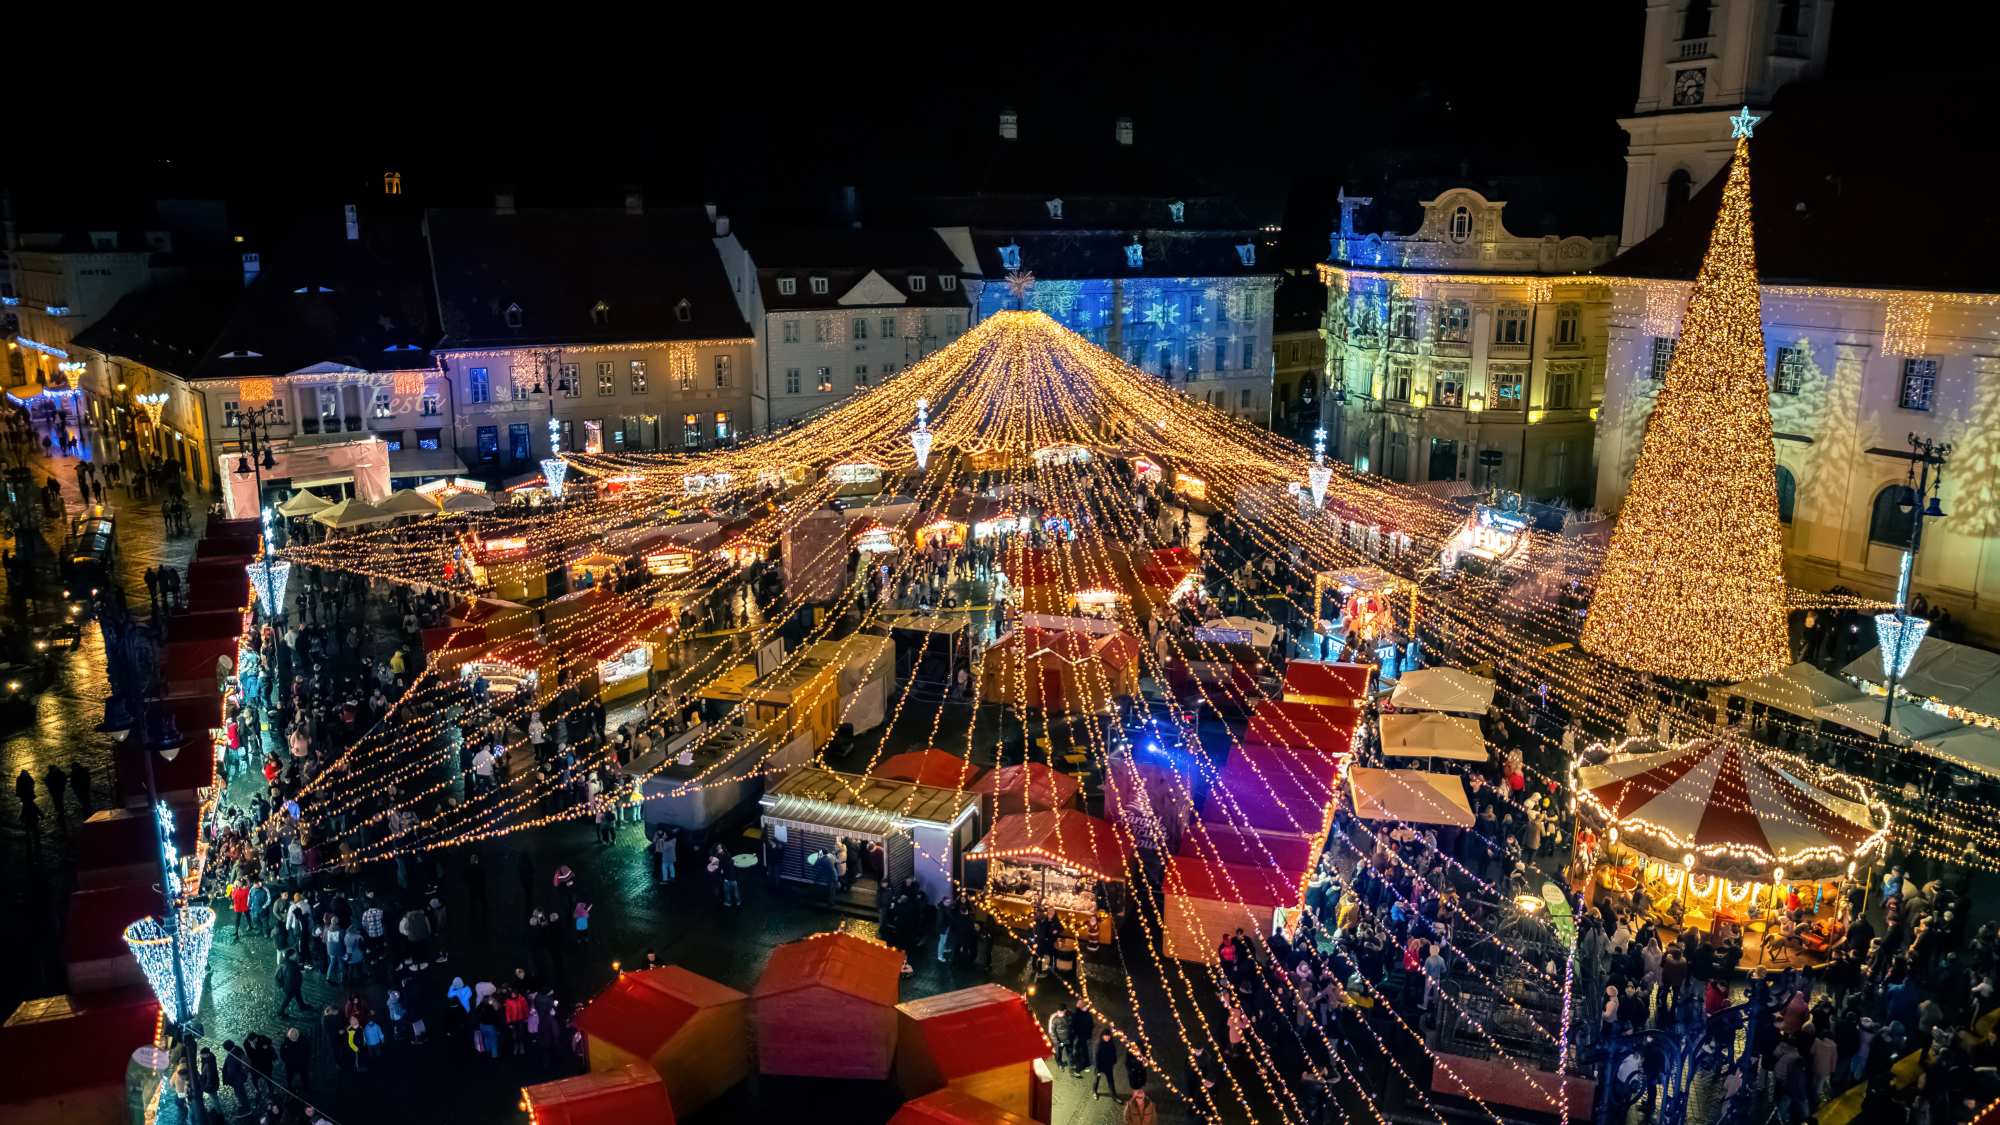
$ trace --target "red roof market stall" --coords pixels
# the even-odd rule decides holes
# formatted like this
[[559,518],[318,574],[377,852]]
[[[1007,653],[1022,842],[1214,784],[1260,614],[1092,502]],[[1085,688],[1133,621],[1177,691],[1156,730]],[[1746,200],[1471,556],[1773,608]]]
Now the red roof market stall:
[[1245,742],[1265,746],[1311,748],[1326,754],[1340,755],[1352,752],[1354,733],[1363,713],[1356,709],[1260,699],[1255,705],[1248,721]]
[[612,1071],[595,1073],[524,1087],[521,1095],[532,1125],[674,1125],[676,1118],[666,1087],[658,1073],[643,1064],[631,1063]]
[[0,1119],[15,1125],[67,1125],[84,1122],[123,1122],[130,1119],[126,1076],[136,1050],[153,1045],[160,1007],[145,987],[111,993],[52,997],[24,1002],[0,1028],[0,1058],[6,1059],[7,1081],[0,1089]]
[[887,1125],[1035,1125],[1040,1119],[1012,1112],[975,1096],[947,1087],[904,1104]]
[[187,605],[190,612],[239,610],[250,604],[253,596],[244,559],[195,561],[189,564],[187,578]]
[[1099,635],[1078,631],[1025,628],[1004,635],[987,649],[982,665],[981,698],[992,702],[1062,713],[1102,713],[1113,699],[1135,695],[1138,691],[1139,645],[1135,637],[1121,632]]
[[73,892],[69,897],[62,951],[70,988],[78,994],[147,986],[145,974],[123,939],[124,930],[133,922],[161,912],[161,897],[153,884],[140,883]]
[[1219,943],[1240,928],[1260,941],[1273,932],[1279,910],[1298,906],[1303,899],[1302,875],[1265,866],[1250,866],[1178,854],[1167,860],[1164,907],[1165,952],[1176,959],[1192,961],[1213,960]]
[[1027,762],[1017,766],[1001,766],[985,774],[966,786],[966,791],[983,795],[987,823],[992,824],[1002,817],[1031,810],[1052,810],[1074,806],[1081,784],[1076,778],[1038,762]]
[[824,933],[776,947],[754,991],[760,1072],[767,1074],[880,1080],[890,1076],[897,1040],[897,1004],[904,954],[884,944],[845,933]]
[[261,540],[260,536],[254,534],[246,537],[225,537],[207,536],[196,542],[195,560],[226,559],[246,561],[257,556]]
[[218,658],[227,656],[234,665],[240,639],[246,628],[241,606],[228,609],[179,615],[170,618],[161,670],[169,692],[203,690],[213,695]]
[[1370,668],[1364,665],[1346,663],[1294,660],[1287,664],[1284,687],[1284,701],[1342,707],[1354,707],[1366,699]]
[[[985,862],[986,908],[1005,924],[1025,924],[1039,905],[1051,906],[1074,929],[1095,929],[1101,933],[1107,920],[1116,918],[1123,912],[1124,849],[1112,824],[1072,808],[1054,812],[1032,812],[1003,816],[967,860]],[[978,883],[978,875],[968,872],[968,882]]]
[[1254,829],[1307,834],[1316,833],[1324,822],[1325,809],[1333,802],[1340,769],[1340,759],[1312,750],[1244,744],[1233,749],[1228,764],[1217,774],[1216,789],[1201,812],[1205,822],[1226,823],[1239,819]]
[[899,1026],[896,1065],[896,1083],[906,1097],[918,1097],[947,1087],[1024,1115],[1032,1114],[1035,1083],[1032,1066],[1035,1060],[1052,1055],[1052,1047],[1022,995],[991,982],[898,1005]]
[[984,775],[985,771],[957,756],[935,747],[893,755],[880,763],[869,773],[875,777],[955,790],[968,789]]
[[678,1114],[689,1115],[749,1075],[749,996],[674,965],[651,970],[624,973],[577,1014],[574,1025],[587,1036],[590,1067],[595,1072],[615,1072],[634,1062],[651,1067],[666,1084],[671,1105]]
[[1274,864],[1281,869],[1301,871],[1310,869],[1315,863],[1314,837],[1303,833],[1256,829],[1227,823],[1198,822],[1182,838],[1179,854],[1240,864],[1268,867]]

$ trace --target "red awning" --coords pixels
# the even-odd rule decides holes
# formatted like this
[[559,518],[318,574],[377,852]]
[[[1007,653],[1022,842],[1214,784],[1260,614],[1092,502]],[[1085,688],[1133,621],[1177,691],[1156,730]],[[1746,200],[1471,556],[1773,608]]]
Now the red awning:
[[1363,665],[1342,663],[1293,660],[1287,665],[1284,692],[1287,701],[1338,706],[1348,706],[1344,701],[1363,700],[1366,696],[1370,669]]
[[1168,872],[1164,885],[1166,894],[1270,908],[1298,906],[1303,898],[1302,875],[1265,867],[1256,867],[1176,854],[1167,860]]
[[1000,818],[980,848],[985,855],[1052,863],[1114,881],[1124,881],[1123,850],[1112,824],[1071,808],[1058,811],[1014,814]]

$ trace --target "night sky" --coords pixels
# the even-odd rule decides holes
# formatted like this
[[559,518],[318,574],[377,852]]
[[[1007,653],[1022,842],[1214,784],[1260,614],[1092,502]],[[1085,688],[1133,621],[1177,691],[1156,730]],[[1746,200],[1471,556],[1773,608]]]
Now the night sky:
[[[1237,197],[1256,223],[1283,223],[1318,244],[1335,211],[1330,198],[1359,160],[1386,148],[1452,150],[1477,173],[1585,176],[1622,195],[1624,137],[1614,119],[1632,108],[1644,15],[1638,0],[1555,0],[1543,4],[1119,6],[1115,20],[1056,7],[937,5],[894,13],[785,8],[723,9],[671,6],[631,14],[593,7],[463,10],[445,18],[291,26],[50,28],[48,36],[85,35],[74,54],[15,71],[16,143],[0,170],[26,227],[65,211],[94,213],[158,196],[227,196],[236,226],[254,232],[303,208],[379,191],[383,171],[400,171],[416,203],[488,203],[497,183],[515,186],[521,205],[619,204],[624,183],[640,183],[652,204],[716,202],[743,220],[782,224],[823,222],[841,185],[859,186],[864,218],[888,219],[883,199],[940,185],[955,162],[993,137],[998,108],[1016,106],[1024,135],[1108,140],[1117,115],[1135,118],[1137,141]],[[1971,75],[1979,44],[1991,43],[1992,12],[1844,0],[1836,6],[1831,78],[1904,90]]]

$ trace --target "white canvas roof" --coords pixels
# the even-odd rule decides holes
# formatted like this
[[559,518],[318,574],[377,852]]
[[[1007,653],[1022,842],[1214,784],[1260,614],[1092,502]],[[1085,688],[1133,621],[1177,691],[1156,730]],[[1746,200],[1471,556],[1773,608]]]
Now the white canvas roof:
[[[2000,717],[2000,655],[1925,636],[1900,683],[1903,689],[1914,695],[1932,698],[1985,715]],[[1843,668],[1844,673],[1878,684],[1886,681],[1878,645]]]
[[1391,704],[1399,709],[1479,713],[1484,714],[1493,703],[1496,683],[1457,668],[1435,668],[1405,672],[1398,681],[1391,697]]
[[1367,820],[1389,820],[1468,827],[1475,821],[1462,779],[1453,774],[1435,774],[1414,770],[1390,770],[1356,767],[1348,772],[1357,816]]
[[1489,755],[1477,720],[1436,712],[1414,711],[1383,714],[1379,721],[1383,754],[1392,756],[1444,758],[1456,760],[1485,761]]
[[1880,722],[1870,722],[1871,715],[1879,718],[1880,700],[1869,696],[1851,683],[1822,672],[1809,663],[1801,662],[1761,677],[1710,691],[1710,696],[1718,701],[1731,695],[1762,703],[1794,715],[1827,719],[1871,735],[1880,732]]

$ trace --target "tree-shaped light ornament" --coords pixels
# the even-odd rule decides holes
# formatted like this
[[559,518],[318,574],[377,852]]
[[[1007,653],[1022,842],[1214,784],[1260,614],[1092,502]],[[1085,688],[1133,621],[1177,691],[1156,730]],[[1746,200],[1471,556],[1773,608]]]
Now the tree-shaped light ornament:
[[1907,671],[1931,624],[1928,619],[1906,615],[1899,618],[1895,612],[1875,615],[1875,625],[1885,675],[1894,678],[1901,678]]
[[560,422],[552,416],[548,422],[550,441],[551,457],[540,462],[549,495],[553,498],[561,499],[566,473],[567,463],[560,457],[561,447]]
[[927,460],[932,448],[934,436],[927,428],[928,399],[919,398],[916,402],[917,418],[915,428],[909,436],[921,472],[927,467]]
[[1749,134],[1755,118],[1734,119],[1739,135],[1710,242],[1693,289],[1676,349],[1657,399],[1581,636],[1584,650],[1628,668],[1681,679],[1738,681],[1766,674],[1791,663],[1773,434],[1754,247],[1749,172]]
[[275,617],[284,612],[284,601],[291,563],[285,560],[271,561],[267,560],[250,563],[246,567],[253,588],[267,617]]
[[[177,1025],[181,1018],[181,998],[176,983],[173,962],[174,937],[168,934],[157,918],[147,917],[127,926],[122,937],[139,963],[168,1021]],[[215,917],[213,910],[204,905],[192,905],[181,908],[179,942],[182,980],[186,983],[191,1007],[197,1012],[213,936]]]
[[1325,448],[1327,431],[1322,427],[1315,431],[1315,450],[1314,465],[1307,471],[1315,508],[1321,506],[1333,473],[1324,463]]

